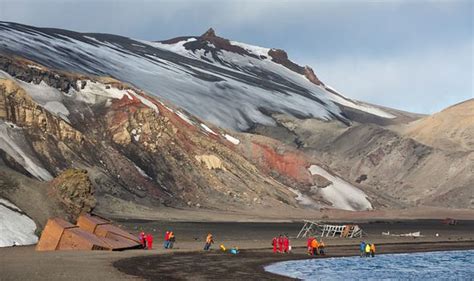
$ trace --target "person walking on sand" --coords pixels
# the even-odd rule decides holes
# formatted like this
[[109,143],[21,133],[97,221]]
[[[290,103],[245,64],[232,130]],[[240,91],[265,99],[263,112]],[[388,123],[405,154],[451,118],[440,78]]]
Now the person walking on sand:
[[372,243],[370,246],[370,251],[371,257],[374,257],[375,255],[375,244]]
[[274,237],[272,241],[273,251],[273,253],[277,253],[278,249],[278,241],[277,237]]
[[283,248],[284,240],[282,235],[280,233],[278,240],[278,250],[281,254],[283,252]]
[[370,257],[370,255],[371,247],[369,243],[368,242],[365,246],[365,255],[366,257]]
[[164,249],[168,249],[169,247],[169,238],[170,232],[168,231],[166,231],[164,239]]
[[209,251],[211,246],[214,242],[212,234],[209,233],[206,238],[206,242],[204,248],[205,251]]
[[361,241],[360,246],[360,256],[361,258],[365,256],[365,251],[366,243],[363,241]]

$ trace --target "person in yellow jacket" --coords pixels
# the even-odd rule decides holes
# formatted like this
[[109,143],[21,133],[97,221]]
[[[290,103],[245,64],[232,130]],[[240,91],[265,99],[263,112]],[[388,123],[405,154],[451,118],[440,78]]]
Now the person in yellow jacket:
[[369,243],[367,243],[365,247],[365,255],[366,257],[370,257],[370,251],[371,247]]
[[370,247],[370,253],[373,258],[375,255],[375,244],[371,244]]

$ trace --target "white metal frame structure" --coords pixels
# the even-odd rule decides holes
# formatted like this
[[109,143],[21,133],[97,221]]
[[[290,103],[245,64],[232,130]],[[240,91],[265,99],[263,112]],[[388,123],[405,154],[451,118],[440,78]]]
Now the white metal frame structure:
[[358,238],[363,236],[364,234],[363,230],[357,225],[337,225],[323,224],[323,223],[306,220],[304,220],[304,224],[297,236],[297,238],[303,238],[311,236],[328,237]]

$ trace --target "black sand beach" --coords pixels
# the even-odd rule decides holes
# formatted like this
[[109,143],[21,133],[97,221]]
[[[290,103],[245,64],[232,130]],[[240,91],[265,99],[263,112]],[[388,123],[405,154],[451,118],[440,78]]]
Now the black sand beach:
[[[288,278],[271,274],[264,271],[264,266],[279,261],[310,258],[305,253],[306,239],[292,239],[293,252],[289,254],[273,254],[271,250],[271,238],[281,233],[288,233],[290,237],[296,236],[303,223],[265,222],[233,223],[229,222],[182,222],[127,220],[114,221],[133,233],[137,233],[142,229],[155,235],[154,250],[134,250],[119,252],[97,251],[70,251],[36,252],[33,246],[6,248],[0,248],[0,280],[133,280],[289,280]],[[442,224],[439,220],[418,220],[394,221],[367,221],[358,223],[368,235],[362,239],[377,244],[377,254],[405,252],[474,249],[474,221],[460,221],[458,225],[451,226]],[[334,257],[358,255],[359,239],[324,238],[327,248],[327,257]],[[175,250],[162,250],[163,233],[170,228],[176,233],[177,240]],[[211,252],[202,252],[204,236],[211,231],[215,236],[216,241]],[[421,231],[423,238],[384,236],[380,233],[388,231],[392,234],[398,234]],[[227,247],[238,246],[241,250],[240,254],[233,256],[217,250],[221,243]]]
[[[292,280],[294,279],[265,272],[264,267],[269,264],[281,261],[314,258],[323,258],[349,256],[357,255],[357,246],[349,245],[334,246],[329,249],[328,255],[312,257],[305,254],[305,248],[297,248],[290,254],[274,254],[268,250],[243,250],[239,255],[233,255],[216,250],[210,253],[197,252],[179,253],[130,258],[115,262],[114,266],[122,272],[149,280]],[[467,242],[422,242],[383,244],[378,245],[378,254],[457,250],[468,249],[474,249],[474,241]]]

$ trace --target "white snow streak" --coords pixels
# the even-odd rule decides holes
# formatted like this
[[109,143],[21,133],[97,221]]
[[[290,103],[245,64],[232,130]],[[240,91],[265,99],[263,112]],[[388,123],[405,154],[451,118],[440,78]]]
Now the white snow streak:
[[132,162],[137,171],[143,176],[149,179],[152,179],[147,173],[134,163]]
[[226,134],[224,134],[224,137],[230,142],[236,145],[240,144],[240,140],[230,135]]
[[[334,95],[332,99],[334,101],[342,105],[343,105],[363,111],[371,114],[385,118],[391,119],[397,117],[393,115],[378,108],[371,106],[365,104],[361,102],[353,101],[347,98]],[[339,94],[335,89],[330,86],[326,85],[325,86],[325,87]]]
[[216,135],[218,135],[206,125],[201,123],[200,125],[206,132]]
[[179,111],[175,111],[176,115],[189,124],[194,126],[194,122],[185,114]]

